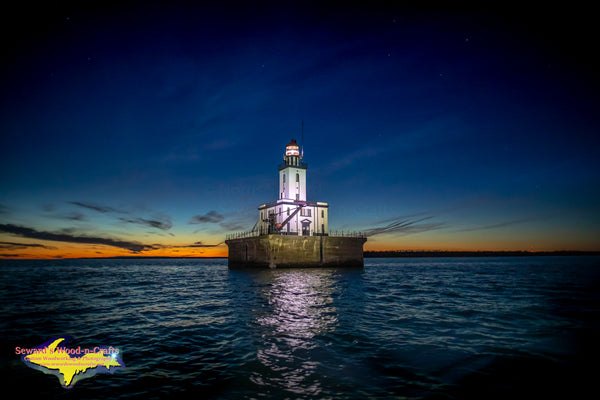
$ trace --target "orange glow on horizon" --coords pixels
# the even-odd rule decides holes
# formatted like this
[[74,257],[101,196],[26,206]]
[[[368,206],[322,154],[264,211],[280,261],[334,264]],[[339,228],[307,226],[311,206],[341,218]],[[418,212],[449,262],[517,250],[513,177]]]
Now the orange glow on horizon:
[[[61,259],[94,258],[137,257],[206,258],[228,257],[228,247],[224,244],[213,247],[194,247],[173,245],[165,248],[136,252],[132,252],[125,249],[114,248],[107,246],[89,246],[77,244],[69,244],[62,246],[55,246],[47,248],[29,248],[22,250],[5,251],[0,255],[0,259]],[[448,243],[444,246],[430,244],[423,242],[418,245],[414,243],[404,243],[403,245],[399,242],[367,241],[364,247],[364,251],[523,251],[532,252],[531,247],[518,248],[499,243],[485,245],[481,244],[470,246],[452,245]],[[559,251],[563,250],[576,251],[598,251],[597,249],[587,248],[537,246],[533,252],[542,251]]]
[[227,246],[223,244],[215,247],[194,247],[192,248],[184,246],[179,247],[175,246],[171,246],[159,249],[136,252],[132,252],[125,249],[114,248],[107,246],[90,246],[74,244],[70,244],[62,246],[47,246],[50,248],[29,248],[21,250],[17,250],[5,251],[0,255],[0,259],[60,259],[83,258],[100,258],[123,257],[171,257],[175,258],[198,257],[206,258],[217,257],[227,257]]
[[[91,244],[38,240],[5,235],[0,235],[0,259],[58,259],[128,257],[162,257],[183,258],[196,257],[201,258],[228,257],[228,248],[221,236],[203,236],[204,241],[198,241],[198,237],[191,234],[184,234],[174,238],[163,238],[155,244],[145,246],[146,250],[136,252],[123,248],[101,244]],[[534,237],[526,234],[519,235],[514,232],[502,235],[461,233],[446,233],[438,232],[419,235],[394,236],[378,235],[369,237],[364,246],[364,251],[531,251],[535,252],[548,251],[599,251],[598,240],[591,236],[582,237],[566,236],[558,238],[553,235],[545,235],[539,234]],[[144,241],[141,237],[131,243],[150,242],[146,237]]]

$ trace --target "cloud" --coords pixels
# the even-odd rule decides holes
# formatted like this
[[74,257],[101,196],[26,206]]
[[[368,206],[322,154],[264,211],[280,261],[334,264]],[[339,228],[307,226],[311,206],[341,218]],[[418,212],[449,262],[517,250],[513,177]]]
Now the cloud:
[[88,220],[86,216],[82,213],[78,212],[72,212],[70,213],[62,213],[58,214],[50,215],[50,217],[62,220],[72,221],[77,222],[86,221]]
[[43,244],[18,243],[15,242],[0,242],[0,249],[9,250],[20,250],[28,248],[37,248],[52,249],[56,249],[56,247],[43,245]]
[[[163,230],[167,230],[171,229],[173,225],[170,217],[168,216],[155,215],[151,218],[131,217],[118,217],[118,220],[125,223],[130,223]],[[77,201],[74,201],[69,203],[71,204],[104,214],[114,214],[127,215],[131,213],[129,211],[117,209],[113,207]]]
[[47,203],[49,204],[44,204],[42,207],[43,211],[50,212],[54,211],[55,209],[55,205],[53,204]]
[[197,215],[193,217],[192,218],[189,223],[191,224],[210,223],[218,223],[224,220],[224,216],[220,214],[213,210],[204,215]]
[[[221,246],[225,242],[220,242],[216,244],[207,244],[201,241],[198,241],[190,245],[166,245],[154,244],[150,245],[144,244],[138,242],[107,238],[79,235],[75,235],[71,229],[66,229],[56,232],[51,232],[39,231],[32,228],[7,224],[0,224],[0,232],[4,232],[10,234],[27,238],[52,241],[75,243],[105,245],[125,249],[135,253],[138,253],[149,250],[166,249],[189,248],[211,248]],[[31,244],[12,242],[0,242],[0,249],[5,250],[17,250],[36,247],[36,248],[55,249],[55,247],[39,244]],[[8,254],[5,256],[14,256],[14,254]]]
[[95,205],[96,204],[94,204],[75,201],[68,203],[75,205],[95,211],[102,213],[117,212],[115,213],[125,214],[126,212],[110,207],[106,206]]
[[123,222],[137,224],[163,230],[168,230],[172,227],[172,223],[169,217],[164,217],[163,220],[154,219],[134,218],[128,218],[120,217],[119,220]]
[[533,220],[536,218],[523,218],[525,219],[520,219],[508,221],[500,223],[487,225],[468,228],[460,229],[456,232],[466,232],[482,230],[489,230],[493,229],[502,228],[509,226],[525,223]]
[[[74,211],[69,213],[55,213],[57,207],[54,204],[48,203],[41,206],[44,212],[50,213],[50,216],[54,218],[72,221],[87,221],[86,216],[82,213],[78,211]],[[81,204],[75,204],[79,206]],[[73,204],[75,203],[70,203]]]
[[147,250],[157,249],[163,247],[158,245],[148,245],[137,242],[116,239],[88,236],[78,236],[64,231],[55,233],[51,232],[39,231],[32,228],[13,225],[11,224],[0,224],[0,232],[3,232],[27,238],[52,241],[87,244],[105,245],[125,249],[137,253]]
[[390,222],[386,225],[367,229],[363,232],[368,236],[372,236],[382,234],[388,234],[405,235],[419,233],[427,231],[439,229],[444,227],[444,223],[422,223],[434,217],[430,216],[417,219],[411,219],[411,217],[404,217],[404,216],[383,221],[381,222]]
[[66,215],[63,215],[62,218],[73,221],[86,221],[87,219],[84,214],[78,212],[74,212]]
[[191,245],[185,246],[177,246],[177,247],[196,248],[216,247],[221,245],[225,242],[221,242],[217,244],[204,244],[203,242],[199,241]]
[[239,222],[231,221],[233,222],[225,222],[218,224],[222,227],[230,231],[234,231],[247,230],[248,226],[243,224]]

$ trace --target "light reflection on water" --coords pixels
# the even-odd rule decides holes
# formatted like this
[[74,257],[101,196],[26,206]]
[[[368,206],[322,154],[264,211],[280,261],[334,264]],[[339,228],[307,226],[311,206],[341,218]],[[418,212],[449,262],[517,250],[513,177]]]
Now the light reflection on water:
[[256,315],[256,322],[262,333],[263,342],[256,355],[263,368],[252,373],[250,378],[253,383],[261,386],[278,387],[286,391],[300,395],[317,396],[323,391],[320,376],[316,373],[321,362],[311,359],[312,352],[319,346],[314,337],[334,331],[338,323],[337,313],[332,297],[335,281],[332,277],[335,270],[281,270],[262,276],[270,281],[262,282],[259,295],[268,302],[270,311]]

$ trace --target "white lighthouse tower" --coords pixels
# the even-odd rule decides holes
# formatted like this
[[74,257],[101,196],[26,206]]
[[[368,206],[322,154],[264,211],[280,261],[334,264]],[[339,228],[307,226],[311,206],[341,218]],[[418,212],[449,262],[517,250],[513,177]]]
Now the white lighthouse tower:
[[303,155],[300,151],[300,145],[292,138],[290,143],[285,148],[285,152],[283,157],[284,163],[279,166],[279,193],[278,198],[275,202],[259,205],[259,228],[260,234],[271,234],[317,236],[328,236],[328,204],[320,202],[307,202],[307,195],[306,176],[307,166],[303,160]]
[[299,146],[293,138],[286,148],[284,158],[284,164],[279,165],[280,185],[279,183],[280,193],[279,199],[286,199],[300,201],[306,201],[306,172],[307,166],[303,162],[303,158],[300,154]]

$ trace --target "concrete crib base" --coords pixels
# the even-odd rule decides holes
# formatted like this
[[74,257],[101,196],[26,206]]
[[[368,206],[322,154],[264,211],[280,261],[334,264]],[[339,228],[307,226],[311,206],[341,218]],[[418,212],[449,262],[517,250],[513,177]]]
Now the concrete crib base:
[[233,239],[226,240],[229,250],[228,262],[230,268],[242,268],[246,267],[263,268],[295,268],[318,267],[345,267],[362,268],[364,264],[363,255],[363,244],[368,240],[364,237],[301,236],[275,235],[263,235],[254,237]]

